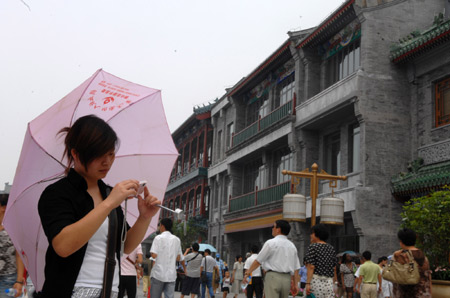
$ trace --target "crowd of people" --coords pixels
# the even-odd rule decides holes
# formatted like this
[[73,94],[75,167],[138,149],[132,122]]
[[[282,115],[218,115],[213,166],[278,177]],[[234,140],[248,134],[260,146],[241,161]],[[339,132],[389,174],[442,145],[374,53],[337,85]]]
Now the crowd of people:
[[[409,285],[391,284],[382,278],[382,273],[389,258],[382,256],[375,265],[370,251],[363,252],[360,260],[345,253],[339,261],[333,247],[326,242],[329,236],[327,229],[321,224],[312,227],[309,246],[301,267],[296,246],[287,238],[292,227],[286,220],[277,220],[272,227],[272,239],[265,242],[261,249],[254,244],[244,260],[242,255],[237,256],[232,268],[222,261],[217,253],[213,256],[209,248],[200,253],[199,243],[193,243],[183,254],[179,238],[172,234],[172,220],[168,218],[161,219],[158,226],[159,234],[154,238],[149,254],[144,258],[140,245],[153,217],[158,211],[159,200],[145,187],[142,195],[138,193],[139,181],[130,179],[117,183],[113,188],[103,182],[114,162],[118,139],[113,129],[102,119],[89,115],[80,118],[70,127],[62,129],[60,133],[65,135],[65,155],[68,163],[65,177],[48,186],[39,199],[38,210],[43,229],[49,244],[45,258],[45,280],[40,296],[46,298],[123,297],[126,293],[129,298],[136,297],[136,283],[143,277],[144,293],[150,288],[151,297],[173,298],[176,287],[181,290],[181,298],[188,295],[214,298],[221,289],[224,298],[229,294],[236,298],[243,290],[248,298],[285,298],[296,295],[300,290],[311,297],[322,298],[351,297],[376,298],[431,297],[431,280],[428,260],[422,251],[415,247],[416,235],[413,230],[403,229],[397,233],[401,249],[393,253],[392,259],[404,265],[411,254],[419,267],[420,279],[417,284]],[[0,297],[4,297],[5,289],[15,291],[15,297],[20,297],[25,279],[24,266],[7,233],[1,225],[5,212],[8,197],[2,196],[0,210]],[[136,198],[139,215],[132,228],[126,224],[121,206],[124,200]]]

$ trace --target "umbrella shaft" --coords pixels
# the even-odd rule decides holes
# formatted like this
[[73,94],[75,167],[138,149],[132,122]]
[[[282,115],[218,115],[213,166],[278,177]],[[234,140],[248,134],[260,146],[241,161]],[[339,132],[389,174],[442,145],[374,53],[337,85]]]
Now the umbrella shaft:
[[154,205],[160,208],[164,209],[173,213],[177,213],[177,212],[171,209],[166,207],[159,204],[156,204],[158,205]]

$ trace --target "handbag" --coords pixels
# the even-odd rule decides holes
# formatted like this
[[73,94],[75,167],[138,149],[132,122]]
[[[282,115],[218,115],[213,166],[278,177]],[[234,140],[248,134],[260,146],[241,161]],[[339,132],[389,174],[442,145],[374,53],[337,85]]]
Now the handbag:
[[418,264],[414,259],[411,252],[409,250],[407,251],[408,261],[405,265],[393,260],[390,260],[387,265],[384,269],[382,273],[382,277],[386,280],[390,281],[397,284],[404,285],[414,285],[419,283],[420,277],[419,268]]
[[207,263],[207,259],[205,256],[205,267],[203,271],[201,273],[201,282],[205,284],[206,284],[208,280],[206,271]]

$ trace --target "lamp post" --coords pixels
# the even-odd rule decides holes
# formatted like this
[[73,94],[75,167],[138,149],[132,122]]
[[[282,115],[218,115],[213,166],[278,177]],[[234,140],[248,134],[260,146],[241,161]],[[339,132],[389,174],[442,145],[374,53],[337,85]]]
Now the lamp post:
[[300,183],[300,178],[305,178],[311,180],[310,192],[310,196],[312,201],[311,212],[311,226],[314,226],[316,222],[316,201],[318,194],[318,188],[320,180],[329,180],[331,189],[337,187],[337,181],[340,180],[345,181],[347,178],[347,176],[339,176],[331,175],[322,170],[318,174],[318,166],[315,162],[311,167],[312,171],[309,171],[309,168],[299,172],[296,172],[284,170],[282,172],[283,175],[291,175],[291,193],[294,193]]

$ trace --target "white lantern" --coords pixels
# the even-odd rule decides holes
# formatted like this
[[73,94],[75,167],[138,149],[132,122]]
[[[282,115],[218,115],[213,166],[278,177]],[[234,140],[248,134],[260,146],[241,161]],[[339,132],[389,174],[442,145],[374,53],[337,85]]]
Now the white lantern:
[[306,222],[306,200],[305,196],[298,194],[286,194],[283,198],[283,219],[290,221],[299,221]]
[[321,199],[320,222],[324,224],[329,224],[344,225],[344,200],[340,198],[330,197]]

